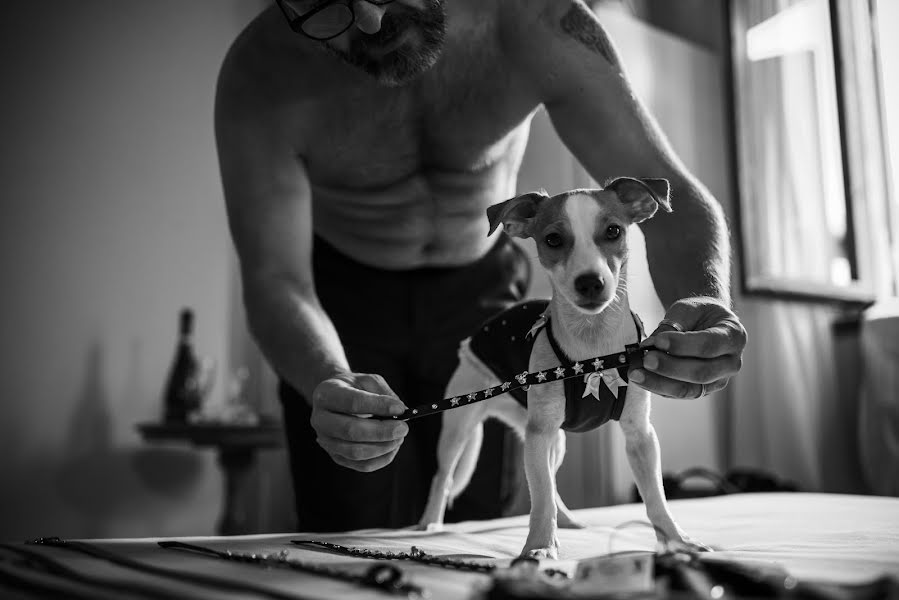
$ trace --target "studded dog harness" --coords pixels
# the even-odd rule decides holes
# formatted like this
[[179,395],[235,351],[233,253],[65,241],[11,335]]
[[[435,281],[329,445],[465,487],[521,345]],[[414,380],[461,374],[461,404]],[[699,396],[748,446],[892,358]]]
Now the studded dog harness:
[[[640,361],[648,348],[640,348],[638,344],[643,335],[643,326],[636,314],[632,313],[638,332],[637,343],[626,345],[625,351],[578,362],[569,360],[555,340],[547,312],[548,300],[532,300],[516,304],[488,320],[469,340],[468,350],[495,374],[502,383],[497,386],[432,403],[412,407],[393,419],[407,420],[440,412],[466,404],[481,401],[508,392],[523,406],[527,405],[527,389],[532,385],[564,380],[566,402],[565,419],[561,428],[569,431],[582,432],[596,428],[608,421],[619,419],[624,404],[627,382],[627,369]],[[527,371],[531,352],[538,333],[546,326],[548,339],[560,364],[557,368],[533,373]]]

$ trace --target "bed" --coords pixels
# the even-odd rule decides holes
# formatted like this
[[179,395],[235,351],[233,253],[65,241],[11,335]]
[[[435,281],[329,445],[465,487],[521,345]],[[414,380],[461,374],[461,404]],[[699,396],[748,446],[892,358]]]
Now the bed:
[[[101,557],[85,555],[80,548],[4,543],[0,565],[0,597],[151,598],[390,598],[384,592],[339,580],[285,568],[267,568],[233,559],[241,553],[271,560],[287,560],[359,574],[369,573],[371,565],[394,565],[402,571],[405,582],[418,587],[435,600],[485,597],[498,574],[505,573],[521,548],[527,532],[527,516],[449,524],[442,533],[405,530],[367,530],[333,534],[297,533],[226,537],[178,538],[182,542],[232,554],[229,560],[185,550],[159,547],[160,539],[87,540],[90,549],[104,553]],[[714,560],[781,569],[797,581],[824,584],[858,585],[877,580],[890,583],[858,597],[899,597],[899,499],[887,497],[783,492],[742,494],[670,501],[673,513],[690,536],[715,548]],[[642,504],[575,510],[586,529],[560,531],[561,555],[559,561],[544,561],[539,565],[555,577],[573,574],[583,559],[611,554],[636,556],[656,548],[651,531],[646,527]],[[386,561],[346,555],[320,546],[293,544],[294,540],[311,540],[376,551],[410,552],[413,546],[430,555],[490,566],[494,571],[460,570],[405,560]],[[172,578],[172,573],[203,577],[224,585],[182,581]],[[154,573],[109,561],[108,557],[137,562]],[[710,592],[710,598],[727,597],[727,589]],[[32,553],[52,559],[51,564],[42,564]]]

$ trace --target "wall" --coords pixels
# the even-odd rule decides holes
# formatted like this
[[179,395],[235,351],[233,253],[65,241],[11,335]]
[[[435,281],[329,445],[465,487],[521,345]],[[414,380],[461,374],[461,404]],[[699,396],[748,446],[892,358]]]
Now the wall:
[[175,348],[177,310],[188,305],[197,311],[197,347],[220,362],[220,377],[228,367],[232,263],[213,139],[212,108],[217,69],[231,39],[262,5],[257,1],[227,0],[130,2],[86,0],[79,2],[4,2],[0,24],[0,79],[4,84],[0,102],[2,213],[0,220],[0,359],[0,396],[3,400],[0,464],[0,539],[18,540],[37,535],[116,536],[210,534],[218,514],[221,483],[212,453],[143,444],[134,424],[160,415],[160,393]]

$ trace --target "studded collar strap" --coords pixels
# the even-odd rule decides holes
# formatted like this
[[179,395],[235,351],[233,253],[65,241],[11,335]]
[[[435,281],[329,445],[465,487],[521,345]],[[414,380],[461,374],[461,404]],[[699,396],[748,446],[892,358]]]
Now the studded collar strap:
[[556,368],[537,372],[524,372],[517,375],[511,380],[496,386],[428,404],[422,404],[409,408],[402,414],[390,417],[376,417],[383,419],[409,420],[441,412],[464,405],[482,401],[497,395],[521,388],[526,390],[531,386],[583,376],[592,372],[599,372],[642,363],[643,357],[647,351],[655,349],[651,347],[640,348],[639,344],[628,344],[624,351],[572,363],[563,363]]

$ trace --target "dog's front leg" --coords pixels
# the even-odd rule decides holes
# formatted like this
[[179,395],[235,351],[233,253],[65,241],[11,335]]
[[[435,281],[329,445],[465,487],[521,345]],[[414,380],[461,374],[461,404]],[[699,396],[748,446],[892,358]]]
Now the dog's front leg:
[[549,384],[537,392],[533,387],[528,396],[528,418],[525,430],[524,455],[525,469],[530,494],[531,504],[529,534],[521,555],[537,558],[558,558],[558,550],[559,546],[557,536],[555,470],[557,437],[564,418],[564,401],[552,394],[540,393],[559,386]]
[[626,440],[626,452],[638,490],[645,505],[647,516],[656,530],[658,541],[696,550],[704,550],[708,548],[689,539],[675,521],[669,509],[663,488],[660,449],[657,435],[650,420],[650,393],[634,385],[628,386],[625,406],[620,419],[620,423]]

